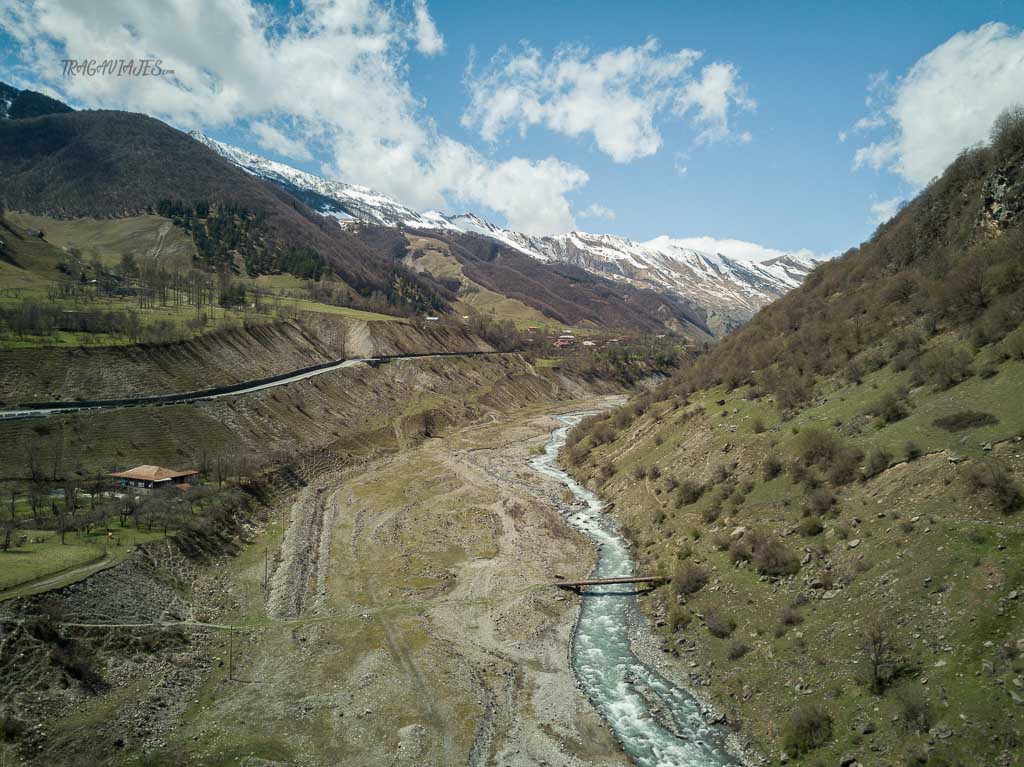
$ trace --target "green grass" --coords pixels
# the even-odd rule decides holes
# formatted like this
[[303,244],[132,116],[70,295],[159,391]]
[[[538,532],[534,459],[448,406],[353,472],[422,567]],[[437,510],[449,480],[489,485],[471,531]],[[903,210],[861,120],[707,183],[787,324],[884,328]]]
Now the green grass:
[[17,226],[27,229],[42,230],[48,242],[62,249],[78,248],[86,264],[96,258],[107,267],[118,266],[124,254],[130,254],[140,267],[148,261],[157,261],[170,270],[190,269],[195,249],[191,239],[185,231],[168,220],[156,215],[144,215],[113,219],[57,219],[18,212],[6,212],[6,217]]
[[[658,401],[609,445],[595,448],[581,470],[582,477],[597,477],[600,464],[613,463],[617,471],[601,492],[616,503],[619,518],[633,531],[640,570],[671,574],[684,552],[708,572],[714,585],[689,598],[685,609],[699,615],[712,607],[739,623],[735,635],[754,649],[738,661],[727,657],[728,641],[712,637],[699,619],[681,633],[696,644],[687,661],[714,665],[708,687],[716,701],[737,709],[745,731],[767,753],[779,752],[778,725],[802,697],[790,686],[799,679],[835,718],[833,741],[796,764],[833,763],[850,752],[868,756],[868,747],[884,746],[895,759],[926,739],[892,722],[899,713],[898,689],[920,685],[939,722],[957,733],[939,749],[965,765],[993,755],[992,734],[1011,731],[1016,710],[1007,691],[1024,671],[1024,659],[1003,660],[996,653],[1002,643],[1024,637],[1024,610],[1006,597],[1013,590],[1024,591],[1024,534],[1019,515],[1008,517],[969,492],[957,468],[938,452],[954,452],[973,460],[993,459],[981,446],[995,442],[994,455],[1024,482],[1015,441],[1024,431],[1024,363],[1004,362],[992,379],[972,378],[944,392],[921,387],[910,391],[910,415],[884,427],[862,413],[885,393],[908,384],[909,375],[885,368],[865,377],[863,383],[832,386],[816,404],[784,422],[771,401],[750,399],[747,387],[730,393],[721,387],[692,394],[687,409]],[[823,516],[824,533],[804,539],[797,532],[809,492],[787,473],[765,482],[760,469],[767,456],[793,461],[800,430],[823,428],[865,451],[879,445],[900,459],[909,440],[927,455],[865,481],[827,490],[837,496],[836,514]],[[766,582],[751,566],[736,566],[717,543],[738,526],[768,531],[801,557],[817,551],[792,581]],[[883,696],[872,695],[863,682],[860,643],[864,628],[884,616],[901,653],[918,668]],[[657,466],[664,477],[709,482],[716,467],[734,463],[739,484],[749,481],[753,489],[738,502],[727,500],[717,521],[708,524],[701,516],[712,504],[715,486],[694,504],[677,507],[663,480],[633,480],[633,468]],[[999,422],[952,433],[934,426],[934,419],[966,410],[991,413]],[[812,598],[799,610],[804,621],[775,636],[781,612],[800,592]],[[834,578],[829,600],[808,586],[813,578]],[[878,729],[870,738],[855,735],[854,723],[868,717]],[[674,604],[665,588],[647,602],[650,609]],[[994,677],[980,671],[984,662],[994,664]],[[663,629],[668,648],[679,637]],[[755,434],[758,419],[765,429]]]
[[106,532],[101,531],[85,536],[71,531],[65,534],[65,543],[61,544],[59,534],[54,531],[26,530],[19,532],[27,541],[4,552],[0,552],[0,592],[12,590],[22,585],[101,560],[107,553],[116,560],[125,558],[134,545],[161,538],[163,533],[111,526],[112,537],[108,539]]

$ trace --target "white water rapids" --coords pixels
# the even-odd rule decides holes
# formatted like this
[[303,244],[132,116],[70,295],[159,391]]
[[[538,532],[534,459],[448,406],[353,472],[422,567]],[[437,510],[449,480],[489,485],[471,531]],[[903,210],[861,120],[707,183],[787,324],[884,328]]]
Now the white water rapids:
[[[630,646],[630,625],[639,620],[634,590],[628,585],[594,586],[585,591],[571,649],[573,671],[586,693],[629,756],[640,767],[732,767],[743,764],[726,751],[724,729],[706,722],[695,698],[637,659]],[[559,481],[569,489],[577,502],[565,511],[566,521],[589,536],[596,544],[601,555],[591,578],[607,578],[633,575],[633,565],[628,547],[603,511],[601,499],[555,465],[559,453],[566,443],[567,432],[588,413],[577,413],[559,417],[564,424],[553,432],[543,454],[528,461],[533,469]]]

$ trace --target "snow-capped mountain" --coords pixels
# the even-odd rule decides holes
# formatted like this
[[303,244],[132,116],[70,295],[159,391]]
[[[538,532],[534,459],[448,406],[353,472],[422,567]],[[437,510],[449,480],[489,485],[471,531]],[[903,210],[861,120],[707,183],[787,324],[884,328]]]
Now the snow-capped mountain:
[[452,231],[462,231],[448,224],[442,215],[436,212],[420,213],[385,195],[368,188],[323,178],[213,139],[198,131],[192,131],[188,134],[252,175],[266,179],[286,188],[319,212],[338,219],[342,222],[355,221],[387,226],[426,229],[448,229]]
[[665,236],[641,243],[613,235],[573,232],[541,238],[498,227],[474,214],[447,215],[434,211],[420,212],[369,188],[329,180],[212,139],[194,130],[190,135],[244,170],[282,186],[325,215],[336,217],[343,226],[362,223],[447,233],[484,236],[542,261],[569,263],[610,279],[627,281],[638,286],[677,294],[707,311],[709,324],[716,333],[725,332],[750,318],[758,309],[800,284],[817,263],[811,259],[790,254],[760,262],[743,261],[720,254],[695,250]]

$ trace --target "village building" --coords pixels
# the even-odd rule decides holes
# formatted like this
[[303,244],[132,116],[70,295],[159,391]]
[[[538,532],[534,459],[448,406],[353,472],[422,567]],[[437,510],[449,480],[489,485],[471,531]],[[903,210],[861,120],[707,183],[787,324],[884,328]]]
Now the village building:
[[145,490],[149,490],[170,487],[176,487],[180,489],[187,489],[199,482],[200,472],[195,470],[175,470],[153,465],[141,465],[122,472],[115,472],[108,475],[116,480],[119,487]]

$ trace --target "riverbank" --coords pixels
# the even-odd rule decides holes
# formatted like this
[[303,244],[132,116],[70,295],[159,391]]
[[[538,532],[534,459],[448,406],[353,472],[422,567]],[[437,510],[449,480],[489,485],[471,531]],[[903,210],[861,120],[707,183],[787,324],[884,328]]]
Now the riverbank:
[[[565,493],[558,483],[538,477],[526,463],[548,439],[557,412],[607,406],[605,399],[593,398],[522,409],[425,439],[402,450],[337,467],[325,466],[289,496],[238,556],[186,573],[194,599],[153,610],[152,616],[88,618],[89,627],[64,628],[104,647],[126,645],[135,635],[176,637],[166,654],[95,655],[96,670],[114,686],[99,696],[76,694],[62,706],[51,700],[45,731],[25,763],[66,763],[93,754],[112,764],[166,763],[408,766],[449,764],[572,767],[626,767],[630,762],[574,680],[568,656],[577,602],[550,585],[560,577],[584,577],[594,564],[594,549],[585,537],[567,528],[557,511]],[[81,601],[96,602],[106,580],[116,581],[117,569],[81,586]],[[65,614],[78,616],[76,591],[61,597]],[[162,626],[171,614],[193,625]]]

